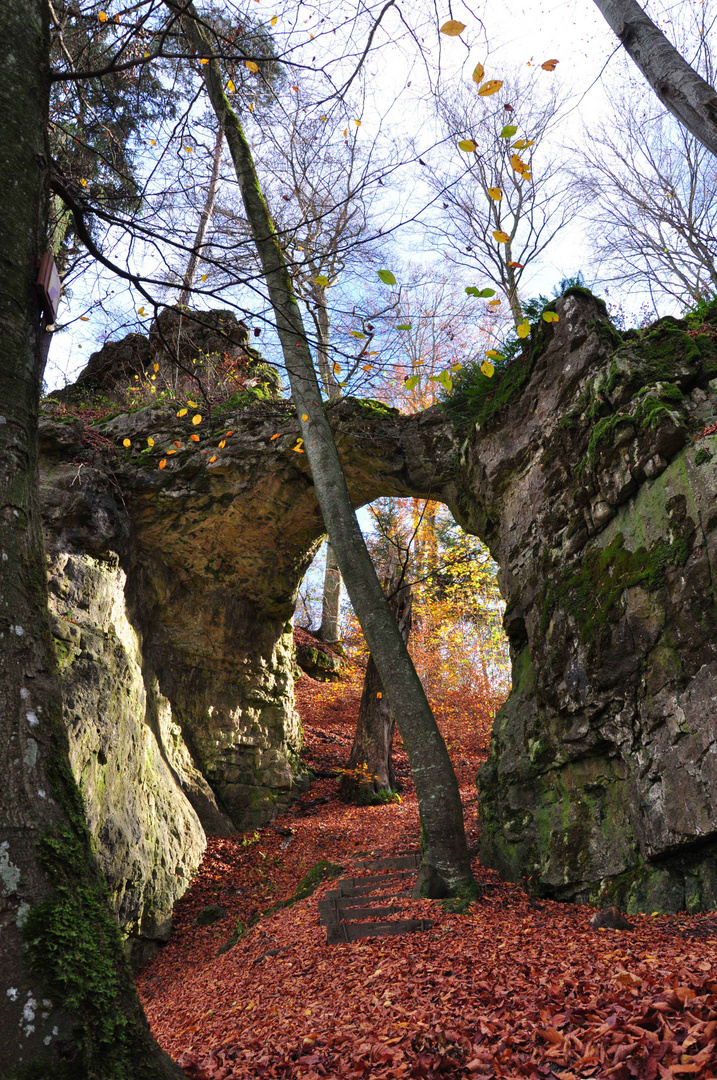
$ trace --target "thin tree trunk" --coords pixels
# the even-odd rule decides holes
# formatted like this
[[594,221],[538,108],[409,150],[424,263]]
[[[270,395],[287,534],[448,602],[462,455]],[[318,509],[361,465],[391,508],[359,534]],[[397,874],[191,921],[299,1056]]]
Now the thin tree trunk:
[[[342,778],[341,795],[345,801],[368,806],[385,800],[382,796],[393,794],[396,788],[392,759],[392,752],[395,722],[392,711],[372,655],[370,654],[366,671],[356,731],[346,770]],[[390,598],[389,602],[406,645],[410,635],[412,615],[412,592],[409,584],[399,588],[403,568],[394,555],[386,583],[386,590]]]
[[45,563],[40,524],[37,469],[37,431],[41,368],[41,322],[36,290],[37,263],[47,244],[49,154],[46,139],[49,87],[47,13],[46,0],[5,0],[0,48],[0,129],[3,133],[0,179],[5,201],[1,242],[0,300],[0,772],[0,1077],[74,1077],[78,1080],[108,1080],[122,1076],[146,1079],[183,1075],[151,1039],[124,955],[118,925],[107,904],[107,893],[92,852],[82,801],[72,776],[47,608]]
[[[475,889],[465,835],[459,789],[444,742],[377,576],[358,524],[320,392],[306,334],[286,263],[258,180],[251,152],[237,115],[231,108],[223,90],[221,70],[216,60],[210,60],[202,69],[209,98],[226,136],[275,315],[278,335],[320,508],[354,608],[394,710],[409,757],[419,804],[422,830],[423,866],[418,885],[425,894],[438,895]],[[184,31],[198,55],[209,58],[212,50],[198,21],[195,6],[175,0],[163,0],[169,9],[183,17]]]
[[179,305],[188,305],[192,286],[194,282],[204,243],[213,212],[218,188],[223,139],[223,131],[220,125],[217,132],[213,156],[212,169],[207,194],[184,277],[182,290],[178,301]]
[[717,156],[717,92],[685,60],[635,0],[594,0],[596,5],[630,56],[647,80],[662,103],[707,149]]
[[339,625],[340,621],[340,605],[342,578],[337,558],[330,540],[327,540],[326,561],[322,602],[322,619],[319,634],[320,639],[328,644],[337,644],[340,639]]
[[[322,599],[322,617],[319,636],[327,644],[335,644],[339,643],[340,608],[342,579],[338,560],[329,538],[327,542],[325,572]],[[315,321],[317,332],[317,358],[319,370],[325,391],[330,401],[337,401],[342,394],[331,367],[329,348],[330,319],[326,303],[325,290],[324,286],[314,286],[314,295],[316,304]]]

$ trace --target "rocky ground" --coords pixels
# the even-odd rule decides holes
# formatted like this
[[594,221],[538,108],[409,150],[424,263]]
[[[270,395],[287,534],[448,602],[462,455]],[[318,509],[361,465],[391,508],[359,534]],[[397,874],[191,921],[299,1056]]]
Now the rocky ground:
[[[360,671],[348,682],[327,685],[303,676],[296,689],[306,733],[305,761],[321,775],[299,802],[267,828],[236,837],[211,840],[199,877],[177,906],[171,940],[140,974],[138,985],[154,1034],[194,1080],[359,1078],[430,1077],[627,1078],[717,1077],[717,915],[630,916],[631,930],[593,929],[594,908],[530,899],[519,886],[505,884],[475,861],[475,877],[486,885],[484,896],[463,914],[447,912],[435,901],[410,901],[411,913],[433,920],[430,931],[329,946],[317,915],[317,902],[335,883],[329,880],[300,900],[326,872],[350,876],[366,853],[397,854],[416,848],[418,836],[417,810],[403,750],[398,749],[397,772],[403,786],[402,803],[361,809],[339,803],[336,771],[348,757],[360,692]],[[470,845],[477,846],[476,768],[486,756],[489,710],[481,722],[438,703],[436,710],[459,777]]]

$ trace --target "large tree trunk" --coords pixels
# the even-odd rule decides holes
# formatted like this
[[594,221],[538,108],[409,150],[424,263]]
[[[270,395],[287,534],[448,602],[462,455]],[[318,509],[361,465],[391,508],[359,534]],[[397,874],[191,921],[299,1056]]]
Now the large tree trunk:
[[[370,654],[366,671],[356,731],[346,770],[342,778],[341,795],[344,800],[362,805],[370,805],[385,801],[386,796],[395,793],[396,787],[392,756],[395,719],[372,655]],[[412,616],[412,593],[410,585],[401,586],[402,567],[394,557],[386,583],[390,604],[405,643],[409,640]]]
[[672,45],[635,0],[593,0],[664,106],[711,152],[717,156],[717,93],[689,64]]
[[48,616],[44,556],[40,526],[37,473],[37,429],[41,368],[41,321],[35,286],[38,260],[47,245],[48,159],[46,140],[49,84],[47,10],[44,0],[5,0],[0,58],[0,129],[3,133],[0,180],[5,202],[0,250],[0,652],[0,1056],[0,1076],[105,1080],[122,1076],[147,1079],[183,1075],[151,1039],[123,953],[118,926],[106,903],[106,891],[92,852],[80,796],[71,773]]
[[[379,582],[359,527],[323,402],[303,323],[281,247],[260,187],[249,146],[237,115],[226,100],[219,63],[211,59],[202,69],[209,98],[225,134],[268,289],[284,359],[317,496],[329,537],[336,553],[347,590],[387,692],[407,750],[416,789],[421,819],[424,868],[419,876],[421,890],[436,896],[474,888],[457,781],[444,743],[402,637]],[[184,29],[194,49],[201,56],[210,58],[212,50],[199,23],[195,7],[176,0],[163,0],[174,13],[184,15]]]

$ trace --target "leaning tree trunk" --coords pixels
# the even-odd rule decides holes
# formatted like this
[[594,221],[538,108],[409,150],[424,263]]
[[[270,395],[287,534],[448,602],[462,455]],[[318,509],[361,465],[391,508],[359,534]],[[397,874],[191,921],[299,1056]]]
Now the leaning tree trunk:
[[[383,802],[397,790],[392,759],[392,753],[395,722],[392,710],[372,655],[370,654],[366,670],[356,732],[346,769],[342,777],[341,796],[343,800],[361,805],[370,805]],[[401,586],[402,566],[393,558],[386,585],[391,607],[405,643],[408,644],[412,618],[412,591],[410,585]]]
[[711,152],[717,156],[717,92],[690,65],[673,46],[635,0],[593,0],[628,53],[665,107]]
[[238,117],[229,104],[223,88],[222,74],[193,4],[178,0],[163,0],[168,8],[183,19],[184,30],[195,53],[210,61],[202,67],[209,99],[225,134],[267,286],[295,406],[319,505],[353,606],[391,702],[409,758],[418,800],[422,835],[423,864],[418,887],[424,894],[437,895],[474,890],[458,785],[447,750],[402,637],[379,582],[359,526],[322,399],[305,330],[281,247],[261,190],[250,149]]
[[40,524],[37,466],[37,429],[41,366],[41,318],[36,292],[37,263],[47,244],[49,154],[46,141],[49,89],[47,11],[45,0],[4,0],[0,49],[0,129],[3,133],[0,182],[5,202],[0,252],[0,702],[0,1076],[100,1080],[123,1077],[148,1079],[183,1075],[151,1039],[124,955],[118,925],[108,908],[107,893],[92,851],[81,798],[72,776],[47,608],[45,563]]

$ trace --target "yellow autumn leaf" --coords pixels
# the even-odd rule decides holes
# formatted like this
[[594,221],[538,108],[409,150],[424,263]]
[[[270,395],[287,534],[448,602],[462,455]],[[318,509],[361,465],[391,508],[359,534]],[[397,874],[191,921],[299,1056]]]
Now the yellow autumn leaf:
[[131,441],[128,437],[123,440],[123,445],[126,449],[127,448],[131,447]]
[[302,447],[303,439],[302,438],[298,438],[295,446],[292,448],[294,452],[299,452],[303,453],[304,451],[300,448]]
[[159,469],[162,470],[166,468],[167,463],[166,458],[162,458],[164,459],[161,459],[158,465]]
[[194,442],[199,442],[200,438],[198,434],[191,434],[190,436],[190,440]]
[[501,230],[494,230],[492,235],[497,242],[502,243],[507,243],[511,240],[508,234]]
[[468,153],[471,152],[475,152],[476,148],[476,145],[474,141],[470,139],[466,139],[458,141],[458,148],[463,151]]
[[223,438],[218,444],[218,448],[221,449],[225,448],[226,444],[226,442]]
[[354,122],[357,127],[361,126],[361,120],[359,119],[354,119]]
[[186,415],[188,411],[187,408],[184,408],[179,410],[176,414],[177,417],[182,417]]
[[252,73],[257,73],[259,69],[255,61],[249,60],[245,60],[245,67]]
[[205,65],[209,63],[209,60],[206,58],[201,58],[200,60],[200,64],[203,65]]
[[98,13],[98,17],[99,21],[103,23],[107,21],[108,17],[106,13],[102,11]]
[[382,699],[383,695],[382,692],[377,692],[376,697],[378,699]]
[[270,441],[273,441],[279,438],[281,434],[282,433],[276,433],[270,437]]
[[156,144],[156,140],[152,139],[150,139],[150,145],[155,146]]
[[524,321],[517,326],[516,331],[518,335],[521,340],[529,336],[530,330],[530,324],[526,321]]
[[153,438],[149,437],[148,436],[147,441],[149,447],[153,447],[155,445],[155,441]]
[[493,363],[489,360],[485,359],[481,364],[481,371],[483,375],[489,378],[493,376],[495,369]]
[[559,317],[557,313],[553,311],[545,311],[542,315],[542,319],[547,323],[555,323],[559,321]]
[[512,148],[522,150],[527,148],[535,144],[535,140],[523,139],[519,139],[513,144]]
[[526,165],[517,154],[512,154],[510,158],[510,163],[513,169],[520,174],[523,174],[526,170],[527,166]]
[[274,15],[271,19],[270,22],[270,26],[273,26],[272,27],[276,25],[278,21],[278,16]]
[[159,364],[157,363],[155,363],[153,369],[155,373],[159,371]]
[[445,35],[453,37],[458,36],[462,33],[466,26],[458,20],[450,19],[443,24],[440,28],[440,32]]
[[498,351],[494,350],[486,350],[485,355],[488,357],[492,357],[497,358],[501,355]]
[[493,79],[486,82],[479,88],[478,92],[480,96],[490,96],[498,92],[503,85],[503,80],[497,80]]
[[145,310],[144,306],[143,306],[138,309],[138,313],[139,315],[143,315],[146,313]]
[[195,414],[192,418],[192,423],[195,427],[196,426],[202,421],[202,415],[200,414]]
[[341,371],[341,366],[338,362],[334,362],[332,366],[333,368],[333,372],[338,375]]
[[171,449],[166,451],[167,456],[172,455],[177,453],[177,451],[173,449]]
[[479,63],[475,68],[472,75],[472,78],[476,83],[481,84],[484,78],[484,74],[485,74],[483,66]]
[[216,455],[213,456],[209,458],[209,463],[214,463],[217,459]]
[[81,186],[86,187],[87,185],[87,181],[86,179],[82,179],[80,180]]
[[488,306],[492,307],[496,307],[500,305],[501,303],[500,297],[495,299],[488,302]]
[[309,420],[308,414],[304,413],[301,418],[303,419],[301,420],[305,422]]
[[201,281],[205,282],[207,279],[207,274],[203,274],[202,276],[201,274]]
[[232,80],[233,79],[229,79],[227,83],[227,88],[228,92],[232,93],[236,90],[235,85]]
[[500,201],[503,197],[502,191],[500,187],[490,187],[488,190],[488,194],[491,199],[495,201]]
[[187,402],[188,406],[192,408],[197,408],[197,403],[196,403],[192,400],[188,399]]

